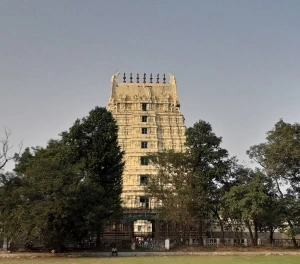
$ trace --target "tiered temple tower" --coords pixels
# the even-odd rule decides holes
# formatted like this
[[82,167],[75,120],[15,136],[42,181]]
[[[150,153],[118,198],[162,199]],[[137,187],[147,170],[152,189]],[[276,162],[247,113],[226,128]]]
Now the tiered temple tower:
[[108,109],[116,120],[119,127],[118,138],[120,146],[125,152],[125,167],[123,175],[123,191],[122,195],[123,207],[129,209],[153,209],[156,205],[156,201],[152,200],[145,196],[144,188],[150,175],[156,174],[156,169],[150,165],[147,159],[147,154],[172,149],[176,151],[180,151],[184,149],[185,135],[184,116],[180,113],[180,106],[178,98],[176,80],[172,74],[169,74],[169,83],[166,83],[165,73],[161,81],[158,73],[153,81],[152,74],[150,74],[149,82],[146,81],[146,73],[141,80],[138,73],[134,82],[131,73],[127,82],[125,72],[123,78],[123,82],[119,83],[118,78],[119,72],[112,76],[111,82],[112,84],[111,93],[108,105]]

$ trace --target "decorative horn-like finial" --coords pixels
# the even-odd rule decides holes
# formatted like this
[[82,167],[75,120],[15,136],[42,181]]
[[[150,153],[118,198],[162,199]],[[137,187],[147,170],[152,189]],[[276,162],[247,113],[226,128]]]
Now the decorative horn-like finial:
[[166,78],[164,73],[163,78],[163,82],[165,85],[166,81]]
[[126,77],[125,72],[123,78],[123,83],[126,83]]
[[130,83],[132,83],[132,73],[130,73]]
[[137,75],[136,82],[139,83],[139,74],[137,72]]
[[153,80],[152,76],[152,72],[150,75],[150,83],[152,83],[152,78]]
[[157,74],[157,78],[155,79],[157,79],[156,83],[159,83],[159,74]]

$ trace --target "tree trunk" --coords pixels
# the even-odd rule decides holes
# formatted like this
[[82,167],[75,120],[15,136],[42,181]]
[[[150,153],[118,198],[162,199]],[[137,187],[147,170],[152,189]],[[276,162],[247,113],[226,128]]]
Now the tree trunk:
[[293,245],[294,247],[298,247],[295,237],[293,235],[292,239]]
[[199,246],[204,246],[203,242],[202,233],[203,221],[201,218],[199,221],[198,230],[199,244]]
[[[292,240],[293,244],[294,247],[298,247],[296,240],[294,236],[292,236]],[[293,225],[291,221],[290,220],[286,221],[288,222],[290,228],[293,229]]]
[[254,236],[255,244],[253,245],[257,246],[258,244],[258,224],[256,220],[254,222]]
[[212,209],[211,209],[214,214],[217,218],[221,229],[221,238],[220,243],[224,245],[225,238],[224,229],[224,225],[223,221],[218,213],[217,208],[216,210]]
[[100,231],[97,231],[96,236],[96,248],[99,249],[101,248],[101,238]]
[[187,226],[188,225],[184,224],[182,226],[182,238],[180,239],[182,239],[181,243],[184,245],[186,243],[187,235]]
[[219,222],[219,223],[221,230],[221,239],[220,243],[224,245],[225,237],[224,231],[224,227],[223,220],[219,217],[221,216],[217,215]]
[[247,221],[245,221],[245,225],[246,225],[249,231],[251,242],[253,246],[256,246],[255,241],[251,227],[250,223],[247,219]]
[[274,242],[273,234],[274,236],[274,229],[272,226],[269,231],[270,231],[269,236],[269,241],[272,246]]

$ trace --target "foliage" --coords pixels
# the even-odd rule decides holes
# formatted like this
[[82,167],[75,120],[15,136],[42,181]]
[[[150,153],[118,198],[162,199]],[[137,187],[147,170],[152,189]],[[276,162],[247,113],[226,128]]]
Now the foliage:
[[118,144],[117,135],[118,128],[115,121],[110,113],[104,108],[97,107],[90,112],[89,115],[81,120],[77,120],[68,132],[62,132],[62,141],[71,149],[69,157],[70,163],[78,164],[85,188],[82,189],[83,194],[86,198],[86,201],[89,208],[89,219],[88,224],[90,230],[96,232],[100,230],[104,221],[110,218],[118,218],[121,213],[121,201],[120,197],[122,190],[122,175],[124,164],[122,160],[123,154]]
[[277,181],[284,180],[288,183],[290,188],[298,192],[299,185],[300,169],[300,124],[297,123],[293,124],[286,123],[282,120],[279,120],[271,131],[267,132],[266,143],[252,146],[247,152],[251,158],[258,162],[267,172],[272,177]]
[[260,170],[253,171],[249,169],[245,168],[240,168],[237,181],[238,184],[232,187],[223,197],[225,213],[232,219],[241,219],[245,224],[249,231],[252,241],[253,245],[257,245],[258,234],[258,230],[259,224],[261,224],[267,216],[268,213],[267,206],[271,198],[268,194],[271,189],[270,183],[264,174]]
[[22,200],[20,194],[21,181],[19,177],[12,173],[6,173],[4,174],[0,174],[0,224],[1,232],[4,237],[8,237],[14,239],[18,237],[21,233],[21,223],[19,220],[20,216],[18,210],[22,204]]
[[0,220],[3,226],[4,235],[11,240],[20,235],[30,240],[39,237],[47,245],[60,250],[68,243],[80,243],[86,235],[99,231],[103,223],[113,217],[117,216],[121,213],[120,209],[121,178],[123,168],[122,155],[117,140],[117,126],[110,113],[104,108],[97,107],[86,117],[81,120],[77,120],[68,132],[63,132],[61,140],[50,140],[46,148],[28,148],[20,155],[15,155],[16,163],[15,174],[2,175],[2,184],[0,188]]
[[[30,240],[35,238],[40,237],[45,244],[60,249],[67,241],[74,241],[76,237],[73,230],[75,213],[74,206],[77,202],[78,197],[78,186],[81,179],[75,166],[64,161],[63,157],[68,150],[61,142],[57,141],[51,140],[46,148],[38,148],[34,149],[32,155],[27,148],[23,154],[17,158],[16,170],[19,175],[14,177],[21,184],[13,190],[18,193],[18,198],[15,200],[20,202],[17,207],[11,203],[7,203],[5,209],[10,206],[14,209],[10,211],[11,217],[17,216],[15,222],[20,225],[19,232]],[[12,234],[7,234],[10,239]],[[10,226],[9,221],[6,226]]]
[[225,191],[229,187],[231,178],[231,169],[235,163],[235,158],[229,158],[228,151],[220,146],[222,141],[222,137],[217,137],[213,131],[211,125],[207,122],[201,120],[186,130],[186,141],[187,151],[190,158],[191,166],[190,183],[191,181],[191,190],[190,194],[192,203],[190,209],[194,217],[198,218],[200,226],[199,225],[200,233],[199,235],[201,238],[202,222],[204,218],[208,218],[215,217],[218,221],[221,227],[222,234],[224,237],[223,226],[224,219],[219,215],[222,209],[221,202],[222,197]]
[[[150,178],[146,187],[146,191],[151,197],[155,197],[160,203],[160,208],[157,209],[161,219],[165,221],[173,223],[180,226],[183,230],[188,225],[194,224],[193,217],[190,213],[190,206],[191,202],[189,177],[190,173],[189,158],[184,152],[175,152],[172,150],[150,155],[149,159],[157,169],[157,175],[152,175]],[[180,228],[176,231],[180,232]],[[184,237],[184,233],[181,235]]]
[[220,191],[230,177],[230,169],[234,161],[228,158],[228,152],[220,146],[222,140],[213,133],[210,124],[204,121],[199,121],[192,127],[187,129],[186,134],[186,142],[187,150],[183,153],[176,153],[169,151],[150,156],[150,160],[158,167],[158,175],[153,175],[147,188],[147,192],[152,196],[162,201],[162,214],[165,220],[172,221],[182,226],[191,225],[201,225],[204,218],[210,217],[209,210],[211,210],[214,214],[219,216],[219,222],[221,218],[218,214],[218,208],[223,191]]
[[186,132],[186,142],[187,150],[190,156],[192,173],[192,187],[194,200],[196,199],[199,205],[198,211],[205,207],[203,205],[211,205],[215,200],[218,200],[216,191],[229,180],[230,175],[229,173],[232,165],[232,161],[229,157],[228,151],[220,147],[222,140],[221,138],[216,136],[213,132],[210,124],[201,120],[199,122],[195,123],[193,127],[188,128]]
[[[285,123],[282,119],[275,124],[274,128],[267,133],[266,142],[261,144],[252,146],[248,151],[249,156],[260,164],[264,169],[268,176],[275,184],[277,192],[277,196],[280,200],[280,201],[285,219],[289,226],[289,234],[298,235],[300,224],[299,204],[300,188],[300,124],[297,123],[293,124]],[[293,237],[294,244],[297,245],[295,240]]]

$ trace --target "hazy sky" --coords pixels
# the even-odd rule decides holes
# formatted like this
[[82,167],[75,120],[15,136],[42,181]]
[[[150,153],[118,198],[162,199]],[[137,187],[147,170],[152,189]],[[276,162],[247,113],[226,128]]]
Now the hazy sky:
[[210,122],[214,132],[223,138],[223,145],[231,155],[248,162],[245,152],[250,146],[264,141],[266,131],[270,130],[280,118],[287,122],[300,122],[300,17],[300,1],[284,0],[280,1],[272,0],[258,1],[202,0],[106,0],[0,0],[0,129],[7,127],[12,131],[11,142],[15,147],[23,139],[24,147],[45,146],[49,138],[58,138],[58,134],[68,129],[76,119],[84,117],[96,106],[107,106],[111,88],[110,77],[117,71],[129,73],[166,73],[170,72],[176,76],[181,110],[186,120],[186,126],[191,126],[200,119]]

